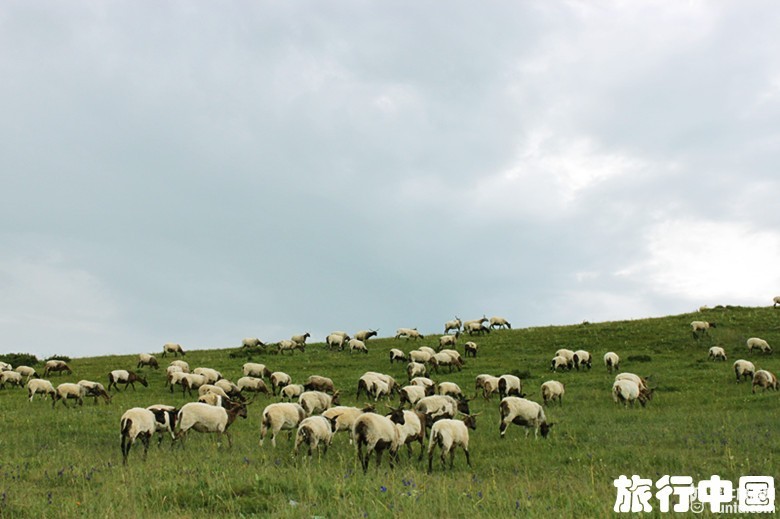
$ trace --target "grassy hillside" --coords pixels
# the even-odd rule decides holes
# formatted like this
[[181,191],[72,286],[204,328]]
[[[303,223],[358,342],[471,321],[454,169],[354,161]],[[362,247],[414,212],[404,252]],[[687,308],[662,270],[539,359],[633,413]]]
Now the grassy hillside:
[[[434,474],[426,475],[424,465],[402,452],[400,465],[390,471],[386,456],[378,470],[373,463],[364,477],[345,435],[338,435],[324,459],[291,459],[292,446],[283,433],[276,449],[258,446],[260,413],[273,397],[262,397],[250,407],[249,417],[232,425],[234,447],[219,446],[213,437],[192,432],[184,448],[171,449],[167,438],[161,450],[152,445],[147,462],[141,460],[141,445],[133,446],[128,467],[121,466],[118,419],[127,408],[166,402],[178,406],[191,399],[164,389],[164,370],[145,370],[151,385],[115,394],[112,403],[67,408],[38,400],[27,402],[24,389],[0,389],[0,453],[0,517],[202,517],[207,513],[222,517],[262,516],[295,517],[464,517],[468,516],[595,517],[610,515],[617,495],[612,481],[622,474],[657,479],[664,474],[693,476],[695,482],[715,474],[736,482],[741,475],[778,475],[780,396],[775,392],[751,394],[750,384],[737,384],[730,364],[739,357],[752,360],[757,367],[780,373],[780,357],[746,353],[745,340],[754,335],[780,346],[780,309],[727,307],[694,314],[628,321],[498,331],[475,339],[481,349],[478,358],[468,360],[464,371],[434,375],[436,381],[451,380],[472,393],[476,374],[522,373],[529,398],[540,401],[539,384],[552,378],[566,383],[564,404],[547,409],[548,419],[556,423],[548,440],[526,438],[522,429],[512,425],[503,441],[498,436],[498,398],[472,401],[472,412],[482,412],[471,436],[472,470],[458,451],[453,472],[434,464]],[[357,378],[367,370],[385,371],[405,383],[404,367],[388,363],[389,348],[413,349],[416,343],[390,339],[371,339],[368,355],[326,351],[321,344],[311,344],[303,354],[257,356],[252,359],[291,374],[296,383],[313,373],[331,377],[344,394],[342,404],[353,405]],[[606,351],[616,351],[622,359],[621,370],[651,376],[657,392],[647,408],[625,409],[612,403],[610,392],[613,379],[600,361]],[[137,355],[73,359],[73,375],[49,376],[53,383],[90,379],[105,383],[110,369],[134,369]],[[240,377],[243,359],[229,357],[230,350],[190,351],[185,358],[192,367],[213,366],[233,381]],[[590,372],[550,373],[548,368],[553,352],[560,347],[589,350],[596,360]],[[709,336],[695,342],[688,326],[693,318],[717,322]],[[707,361],[707,348],[721,344],[730,356],[727,363]],[[439,335],[429,335],[422,343],[433,347]]]

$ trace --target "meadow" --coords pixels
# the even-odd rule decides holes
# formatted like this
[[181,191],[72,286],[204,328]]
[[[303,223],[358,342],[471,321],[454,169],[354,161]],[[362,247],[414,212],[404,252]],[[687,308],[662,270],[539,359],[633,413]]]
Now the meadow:
[[[690,476],[696,481],[717,475],[735,482],[744,475],[780,476],[780,394],[775,391],[751,393],[750,383],[737,384],[731,363],[740,357],[753,361],[757,367],[780,373],[778,355],[747,354],[745,339],[756,335],[780,346],[780,308],[719,307],[705,312],[627,321],[501,330],[472,339],[480,345],[477,359],[468,358],[463,371],[433,373],[434,381],[452,380],[472,395],[476,374],[521,374],[528,398],[541,401],[539,385],[552,378],[567,385],[563,405],[547,407],[548,420],[555,423],[548,439],[535,439],[513,424],[502,441],[499,437],[498,397],[488,401],[476,397],[471,403],[472,413],[481,412],[476,430],[471,432],[471,470],[460,451],[456,453],[454,470],[442,470],[436,455],[433,474],[426,474],[427,464],[401,450],[398,465],[390,470],[387,455],[378,469],[373,459],[365,476],[344,433],[338,435],[324,458],[291,457],[292,443],[281,433],[277,447],[258,445],[261,409],[278,398],[262,395],[249,407],[249,417],[232,424],[233,448],[218,442],[215,436],[191,432],[183,448],[166,438],[159,449],[154,439],[145,463],[139,442],[132,448],[127,467],[121,464],[119,418],[126,408],[162,403],[180,406],[193,399],[164,388],[164,367],[171,358],[160,358],[162,345],[145,345],[129,355],[72,359],[73,375],[49,375],[53,384],[89,379],[107,384],[107,373],[114,369],[134,369],[139,351],[156,354],[162,369],[140,369],[149,378],[149,386],[114,393],[111,404],[93,404],[91,397],[80,407],[51,406],[51,400],[28,402],[25,389],[0,389],[0,517],[267,517],[611,517],[617,494],[612,482],[621,475],[639,475],[654,481],[666,474]],[[388,363],[388,350],[394,346],[407,351],[419,345],[435,346],[440,333],[431,333],[419,342],[381,338],[368,341],[369,354],[329,351],[321,343],[311,342],[304,353],[254,355],[251,360],[291,374],[295,383],[314,373],[330,377],[342,392],[342,405],[354,405],[357,378],[367,370],[383,371],[406,383],[404,365]],[[621,370],[650,376],[656,393],[646,408],[615,405],[610,392],[614,375],[608,374],[600,358],[609,350],[621,356]],[[244,358],[230,357],[236,348],[222,349],[189,349],[185,358],[192,366],[215,367],[231,380],[239,379]],[[548,362],[560,347],[589,350],[594,357],[593,370],[551,373]],[[718,326],[698,341],[692,338],[689,323],[696,318],[716,322]],[[711,345],[723,345],[730,359],[726,362],[708,361],[706,352]],[[654,500],[652,517],[660,515]]]

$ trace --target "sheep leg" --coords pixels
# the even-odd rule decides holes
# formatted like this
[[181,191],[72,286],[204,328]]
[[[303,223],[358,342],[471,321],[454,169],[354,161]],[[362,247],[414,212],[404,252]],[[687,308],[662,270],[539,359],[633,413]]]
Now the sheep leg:
[[454,462],[455,449],[454,447],[450,449],[450,470],[454,469],[453,468]]
[[144,448],[143,460],[146,461],[151,436],[151,432],[148,432],[143,435],[142,436],[141,438]]

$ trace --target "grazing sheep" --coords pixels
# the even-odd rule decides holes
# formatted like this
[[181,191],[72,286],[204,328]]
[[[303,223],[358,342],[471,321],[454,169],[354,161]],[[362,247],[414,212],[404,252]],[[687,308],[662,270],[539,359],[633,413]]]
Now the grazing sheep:
[[300,423],[306,416],[304,409],[299,404],[283,402],[284,403],[273,403],[266,406],[262,413],[260,438],[259,445],[262,447],[265,437],[270,429],[272,435],[271,442],[273,447],[277,447],[275,439],[279,431],[296,429]]
[[211,384],[202,384],[198,389],[198,395],[203,396],[209,394],[213,394],[217,395],[221,397],[225,400],[230,400],[230,398],[227,394],[221,387]]
[[45,377],[52,373],[57,372],[67,372],[69,375],[73,373],[71,369],[67,363],[61,360],[50,360],[45,363],[43,376]]
[[345,342],[349,340],[351,338],[347,332],[343,331],[335,331],[330,333],[330,335],[334,335],[341,336],[344,340]]
[[203,385],[209,383],[205,376],[197,374],[191,373],[193,374],[184,374],[181,379],[180,383],[182,387],[182,396],[185,391],[191,396],[192,394],[192,389],[199,389]]
[[390,361],[391,364],[395,362],[407,362],[407,357],[405,353],[399,349],[392,348],[389,353]]
[[611,374],[613,370],[619,371],[619,364],[620,360],[618,355],[613,352],[607,352],[604,356],[604,363],[609,373]]
[[286,351],[294,352],[296,350],[300,350],[301,352],[305,352],[305,343],[298,343],[291,340],[281,340],[277,345],[277,350],[279,354],[283,354]]
[[373,395],[376,402],[381,397],[391,398],[391,393],[389,384],[385,381],[381,379],[374,379],[372,387],[368,393]]
[[152,355],[144,353],[139,353],[139,359],[137,364],[137,368],[140,368],[144,366],[148,366],[155,369],[159,369],[159,365],[157,359]]
[[547,437],[551,428],[554,424],[548,423],[543,409],[541,405],[535,402],[519,397],[510,396],[502,399],[499,405],[500,417],[500,437],[504,438],[508,425],[512,423],[526,428],[526,437],[528,437],[529,429],[533,427],[536,439],[540,432],[543,438]]
[[262,348],[266,346],[264,342],[263,342],[258,338],[247,337],[242,340],[242,348]]
[[121,444],[121,448],[123,459],[123,465],[127,465],[127,459],[131,447],[137,438],[140,438],[144,447],[143,459],[145,460],[147,455],[150,439],[152,435],[156,430],[156,421],[154,413],[147,409],[136,407],[124,412],[120,420]]
[[406,340],[413,339],[417,340],[418,339],[424,339],[424,336],[418,332],[416,328],[399,328],[396,332],[395,339],[398,339],[402,337],[406,338]]
[[[309,332],[306,332],[306,333],[298,335],[293,335],[291,338],[292,341],[297,344],[305,348],[306,340],[311,336]],[[300,351],[304,351],[303,349]]]
[[561,348],[555,352],[555,356],[560,356],[566,358],[567,367],[570,371],[574,366],[574,355],[575,355],[574,351],[565,348]]
[[778,307],[776,306],[780,305],[780,296],[775,296],[773,299],[773,307]]
[[0,372],[5,371],[9,371],[13,370],[13,368],[11,364],[4,362],[0,361]]
[[77,384],[85,388],[85,397],[93,396],[93,404],[97,404],[97,400],[99,397],[104,399],[105,403],[107,404],[111,403],[112,397],[101,383],[87,380],[80,380]]
[[489,323],[490,328],[493,329],[500,328],[504,328],[511,329],[511,325],[504,317],[495,316],[490,318]]
[[692,335],[694,339],[698,339],[702,336],[707,334],[710,328],[715,328],[716,324],[712,322],[702,321],[692,321],[690,324],[692,331]]
[[437,389],[437,394],[442,395],[446,395],[451,396],[457,399],[463,398],[464,395],[461,389],[457,384],[453,382],[440,382]]
[[735,371],[736,377],[738,384],[743,378],[745,379],[752,378],[756,370],[753,363],[743,359],[738,359],[740,360],[735,361],[733,365]]
[[227,437],[229,447],[232,447],[232,440],[228,429],[238,416],[245,419],[247,415],[247,408],[245,403],[228,403],[228,409],[221,406],[214,406],[199,402],[191,402],[184,405],[178,413],[177,417],[179,428],[174,441],[184,440],[190,428],[202,433],[217,433]]
[[413,350],[409,352],[408,357],[411,362],[415,362],[425,364],[432,363],[430,364],[435,364],[434,355],[426,351],[418,350]]
[[709,360],[719,360],[726,361],[727,357],[724,348],[715,346],[709,348],[708,355]]
[[499,395],[502,399],[507,396],[516,396],[520,397],[524,396],[522,393],[522,383],[519,377],[513,375],[505,374],[499,377],[498,387]]
[[479,319],[472,320],[466,321],[462,323],[464,330],[469,326],[476,323],[480,325],[480,326],[484,323],[488,323],[489,319],[483,314],[483,317]]
[[181,360],[177,359],[170,362],[169,366],[176,366],[180,367],[183,372],[186,373],[190,373],[190,368],[189,363],[183,360]]
[[173,393],[175,385],[183,385],[183,379],[191,374],[181,371],[175,371],[169,373],[167,377],[167,383],[169,387],[171,393]]
[[331,443],[335,429],[335,421],[322,416],[311,416],[302,420],[299,425],[297,431],[295,444],[293,452],[293,456],[297,456],[299,447],[303,443],[308,444],[308,455],[311,459],[313,449],[318,450],[319,443],[322,443],[323,447],[322,455],[326,455],[328,447]]
[[644,408],[651,396],[653,390],[645,391],[633,380],[625,379],[619,379],[614,382],[612,391],[613,395],[613,399],[615,403],[623,402],[626,408],[629,403],[633,406],[637,399]]
[[320,413],[333,405],[339,405],[340,395],[338,390],[332,395],[319,391],[306,391],[299,396],[298,404],[299,403],[306,413],[306,416],[309,416]]
[[472,341],[469,341],[464,344],[464,352],[466,357],[470,356],[476,358],[478,349],[478,344]]
[[465,414],[470,414],[468,404],[468,400],[464,398],[458,399],[449,396],[434,395],[427,396],[419,400],[415,406],[415,410],[422,413],[426,416],[426,423],[431,424],[441,419],[448,418],[454,418],[458,412]]
[[250,392],[261,393],[268,394],[269,392],[267,387],[265,383],[261,378],[249,377],[240,377],[237,382],[237,386],[242,393],[245,391]]
[[344,344],[346,340],[344,336],[338,334],[332,333],[326,337],[326,343],[329,349],[333,349],[338,348],[338,350],[343,350]]
[[173,353],[177,357],[180,353],[183,357],[186,354],[181,345],[177,343],[167,343],[163,345],[163,350],[162,357],[166,357],[168,353]]
[[0,388],[4,389],[6,383],[13,385],[20,388],[24,385],[23,378],[21,374],[15,371],[2,371],[0,374]]
[[213,406],[217,406],[222,407],[227,400],[220,395],[215,393],[205,393],[207,394],[199,395],[198,402],[207,404]]
[[458,352],[453,350],[448,350],[444,349],[435,354],[432,359],[432,363],[437,373],[439,368],[445,366],[449,367],[450,374],[455,366],[459,372],[462,370],[463,362]]
[[752,381],[752,393],[755,393],[757,387],[761,387],[765,391],[769,389],[778,390],[778,378],[772,373],[763,369],[755,372]]
[[108,375],[108,390],[111,390],[112,386],[117,390],[119,390],[118,383],[125,383],[125,391],[130,385],[135,391],[134,382],[140,382],[144,387],[148,387],[148,383],[146,377],[142,377],[131,371],[125,370],[113,370]]
[[304,386],[300,384],[289,384],[281,388],[280,393],[281,399],[284,401],[289,401],[298,400],[300,396],[305,390]]
[[[424,444],[426,428],[426,417],[422,414],[418,412],[407,410],[403,410],[404,424],[395,424],[399,434],[399,447],[405,445],[407,446],[408,457],[411,458],[412,454],[412,443],[416,441],[420,443],[420,451],[418,461],[422,460],[424,448]],[[391,414],[386,416],[390,418]]]
[[476,415],[472,416],[465,416],[463,421],[451,419],[443,419],[432,425],[428,448],[428,473],[432,473],[432,461],[435,448],[438,445],[441,449],[441,455],[442,469],[446,466],[446,457],[449,453],[450,463],[450,471],[453,467],[455,447],[459,446],[463,448],[468,466],[471,467],[469,452],[468,448],[469,442],[469,434],[468,429],[476,430]]
[[[405,424],[404,411],[400,408],[392,409],[390,418],[373,413],[364,413],[357,418],[353,426],[352,433],[356,446],[358,458],[365,474],[367,471],[370,457],[372,453],[376,451],[377,467],[381,465],[381,458],[384,450],[390,450],[390,466],[393,467],[393,463],[400,445],[400,434],[395,424]],[[365,446],[365,453],[362,451]]]
[[55,399],[56,391],[51,382],[44,379],[30,379],[27,384],[27,388],[29,396],[29,401],[32,402],[33,398],[36,393],[41,393],[44,400],[48,394],[51,396],[53,401]]
[[304,382],[303,387],[308,391],[320,391],[332,394],[335,392],[335,387],[333,382],[330,378],[322,376],[316,375],[312,375]]
[[241,395],[241,389],[235,384],[229,380],[222,378],[214,383],[214,385],[222,389],[227,395],[231,399],[236,399],[243,400],[243,397]]
[[647,377],[641,377],[635,374],[626,372],[616,375],[615,380],[629,380],[634,382],[643,392],[648,392],[649,388]]
[[387,384],[387,390],[391,393],[398,392],[399,388],[398,385],[393,377],[389,375],[376,372],[370,372],[370,371],[363,374],[358,381],[358,385],[356,393],[356,398],[359,398],[361,392],[365,392],[367,395],[376,396],[376,380],[380,380],[386,384]]
[[334,406],[324,410],[321,416],[334,421],[334,433],[346,431],[349,437],[349,443],[353,444],[352,432],[352,428],[356,419],[365,412],[373,412],[374,408],[372,404],[362,408],[347,406]]
[[574,352],[573,361],[575,369],[579,372],[580,366],[586,367],[590,370],[592,367],[592,359],[591,355],[588,351],[584,350],[578,350]]
[[38,375],[35,369],[31,367],[22,365],[23,366],[18,366],[13,370],[18,373],[23,377],[25,377],[26,382],[33,378],[37,378]]
[[752,353],[753,349],[756,348],[762,352],[772,354],[772,349],[766,340],[755,337],[747,339],[746,345],[747,343],[748,352]]
[[414,377],[409,381],[409,385],[413,385],[420,386],[424,388],[426,392],[426,396],[430,396],[434,394],[436,386],[435,382],[429,378],[425,377]]
[[565,356],[557,355],[551,360],[550,371],[556,372],[560,370],[570,370],[571,366]]
[[355,351],[363,352],[367,354],[368,350],[364,342],[355,338],[349,340],[348,345],[351,353]]
[[218,371],[214,369],[205,367],[198,367],[193,370],[193,374],[200,375],[206,378],[206,383],[210,384],[214,384],[219,380],[223,378],[222,374]]
[[439,338],[439,349],[447,347],[456,347],[458,337],[455,335],[444,335]]
[[491,329],[486,325],[481,322],[476,321],[474,322],[464,323],[463,330],[471,336],[475,334],[482,335],[486,333],[490,333]]
[[256,363],[252,363],[248,362],[248,363],[243,364],[242,369],[244,376],[251,377],[256,377],[261,378],[270,379],[271,371],[263,364]]
[[399,392],[400,396],[400,405],[402,406],[407,403],[409,403],[410,407],[414,407],[419,400],[428,395],[425,387],[418,385],[408,385],[401,388]]
[[487,374],[481,374],[476,377],[475,388],[476,391],[482,390],[483,398],[489,400],[493,394],[499,392],[499,387],[500,379],[499,377]]
[[446,334],[450,331],[454,330],[459,333],[461,329],[463,323],[462,323],[461,319],[456,316],[454,320],[448,321],[445,324],[443,333]]
[[359,340],[364,342],[368,341],[372,337],[377,336],[379,330],[362,330],[355,333],[355,338]]
[[544,405],[547,405],[548,403],[557,399],[560,405],[562,405],[562,397],[565,392],[564,384],[555,380],[550,380],[545,382],[541,386],[541,391]]
[[277,395],[278,391],[283,387],[293,382],[289,374],[282,372],[278,371],[271,373],[270,377],[270,381],[272,388],[273,395]]
[[146,408],[154,414],[156,423],[156,431],[158,434],[158,448],[161,444],[166,431],[170,435],[173,442],[175,439],[175,428],[177,421],[177,415],[179,410],[173,406],[162,404],[154,404]]
[[428,372],[427,367],[425,364],[413,361],[407,364],[407,375],[409,380],[416,377],[421,376],[427,376]]
[[77,400],[79,406],[83,405],[83,399],[86,394],[86,389],[83,387],[75,383],[62,383],[57,386],[55,395],[53,397],[52,408],[54,408],[57,401],[62,400],[63,405],[67,408],[67,399],[73,399]]

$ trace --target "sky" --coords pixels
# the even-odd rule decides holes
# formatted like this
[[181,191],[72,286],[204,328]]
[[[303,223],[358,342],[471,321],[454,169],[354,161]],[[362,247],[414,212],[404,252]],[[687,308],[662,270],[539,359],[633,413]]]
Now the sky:
[[703,305],[766,306],[780,293],[780,37],[780,10],[774,2],[626,1],[371,2],[5,1],[0,9],[0,352],[85,356],[161,351],[165,342],[178,342],[186,349],[236,347],[245,336],[272,342],[308,331],[317,343],[333,330],[378,329],[381,338],[401,327],[417,327],[422,333],[440,334],[447,319],[504,316],[515,328],[643,318],[691,312]]

